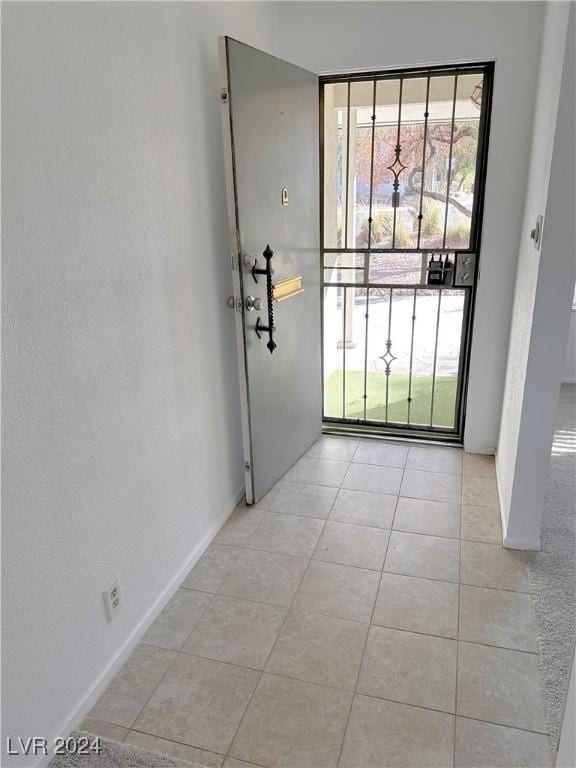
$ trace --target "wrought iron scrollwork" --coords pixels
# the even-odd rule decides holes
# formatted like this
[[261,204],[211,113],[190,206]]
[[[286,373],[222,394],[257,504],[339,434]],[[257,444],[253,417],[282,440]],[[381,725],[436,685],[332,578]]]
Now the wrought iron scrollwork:
[[393,361],[397,359],[391,352],[392,341],[389,338],[386,342],[386,352],[379,358],[384,361],[385,367],[385,375],[389,376],[391,372],[391,365]]
[[394,176],[393,184],[392,205],[395,208],[399,206],[400,199],[399,190],[399,178],[401,173],[408,167],[404,165],[400,159],[400,155],[402,150],[400,142],[395,147],[395,160],[388,168]]
[[266,263],[266,268],[258,268],[257,258],[251,270],[254,281],[258,282],[257,275],[260,274],[266,275],[267,285],[266,283],[267,303],[268,325],[263,325],[260,320],[260,316],[258,316],[255,328],[256,335],[260,340],[262,332],[268,332],[269,340],[266,345],[271,354],[277,346],[273,338],[274,331],[273,304],[273,292],[272,275],[271,260],[274,254],[268,243],[263,253]]

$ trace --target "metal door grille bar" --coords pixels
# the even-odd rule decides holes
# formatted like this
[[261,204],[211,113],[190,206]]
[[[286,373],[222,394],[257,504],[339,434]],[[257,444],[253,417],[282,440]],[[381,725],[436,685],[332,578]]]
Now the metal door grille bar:
[[[426,284],[416,285],[413,283],[402,284],[398,283],[374,282],[365,283],[363,282],[347,282],[331,281],[329,282],[324,282],[324,287],[340,288],[347,289],[380,289],[403,290],[424,290],[430,292],[435,290],[440,291],[441,289]],[[465,288],[460,288],[457,290],[468,290]]]
[[332,253],[336,254],[349,253],[353,254],[356,253],[377,254],[381,253],[386,254],[402,253],[423,254],[434,254],[443,253],[447,251],[452,252],[456,250],[460,253],[476,253],[476,250],[472,248],[445,248],[439,247],[417,248],[404,247],[400,248],[380,248],[358,247],[354,248],[334,247],[326,247],[322,249],[322,254],[328,254]]
[[343,214],[343,230],[344,236],[343,243],[345,247],[348,245],[348,219],[349,197],[349,169],[350,147],[350,115],[351,111],[350,106],[351,82],[348,82],[347,91],[347,117],[346,140],[346,165],[345,188],[345,203],[342,214]]
[[[447,170],[446,197],[442,248],[446,248],[446,236],[448,219],[448,215],[450,195],[450,190],[452,163],[455,123],[456,104],[458,83],[458,75],[456,74],[454,78],[453,103],[452,108],[450,142],[448,163]],[[422,189],[423,187],[423,180],[422,182]]]
[[494,61],[486,61],[482,62],[462,63],[454,65],[433,65],[422,67],[411,67],[399,69],[391,69],[384,71],[364,71],[345,74],[322,75],[320,81],[322,85],[331,84],[345,84],[360,81],[372,80],[381,81],[398,79],[400,75],[404,80],[424,77],[429,75],[477,74],[481,74],[494,69]]
[[[399,175],[405,168],[400,161],[401,145],[400,140],[402,107],[403,85],[403,79],[400,77],[398,105],[398,115],[397,142],[395,150],[395,159],[393,165],[388,167],[394,175],[393,188],[393,219],[392,242],[392,248],[395,249],[396,237],[397,210],[398,204],[396,196],[399,196]],[[399,163],[399,171],[393,171],[392,168]],[[370,240],[368,245],[371,245]]]
[[438,306],[436,320],[436,329],[434,350],[433,365],[432,388],[431,395],[430,418],[429,425],[431,429],[433,426],[434,399],[437,362],[438,340],[438,331],[440,322],[440,318],[442,294],[442,288],[438,292]]
[[[321,220],[323,285],[325,289],[336,289],[336,302],[342,300],[342,382],[341,391],[342,399],[341,418],[324,414],[325,421],[330,424],[355,425],[371,429],[377,427],[385,431],[440,435],[453,439],[462,436],[465,411],[464,396],[470,346],[471,327],[475,290],[474,284],[454,288],[426,284],[427,263],[430,255],[449,254],[455,264],[454,243],[458,253],[478,253],[480,244],[489,114],[491,99],[493,64],[473,64],[406,69],[376,73],[358,73],[351,76],[330,76],[321,78],[321,109],[326,103],[323,90],[328,84],[346,84],[345,100],[346,116],[340,123],[340,145],[345,155],[345,167],[340,175],[342,191],[342,213],[341,230],[336,246],[326,241],[327,224],[325,219],[323,181],[321,197]],[[456,129],[460,76],[476,74],[480,75],[480,96],[472,203],[469,218],[469,236],[466,243],[453,234],[448,239],[449,210],[455,211],[450,220],[452,227],[461,220],[462,210],[451,196],[451,186],[455,177],[454,154],[456,142],[461,139],[463,133],[459,127],[457,139]],[[382,81],[397,81],[397,120],[393,122],[396,139],[392,163],[386,167],[392,176],[391,233],[391,247],[383,247],[375,242],[374,203],[377,186],[375,174],[376,136],[378,121],[378,83]],[[435,424],[438,389],[438,364],[443,358],[439,348],[442,318],[452,305],[460,307],[462,323],[451,328],[459,328],[458,374],[455,383],[454,419],[452,425]],[[415,372],[415,335],[419,297],[434,295],[438,297],[435,313],[432,367],[430,390],[429,418],[424,425],[421,419],[421,402],[417,419],[413,412],[415,376],[422,376]],[[393,321],[402,323],[403,310],[397,320],[392,305],[398,296],[405,296],[412,293],[411,327],[406,329],[405,344],[409,343],[405,416],[398,420],[398,409],[390,411],[390,375],[394,375],[391,366],[397,358],[394,354]],[[388,302],[386,350],[381,357],[385,367],[385,399],[383,420],[371,418],[368,409],[370,387],[369,372],[369,343],[376,344],[372,322],[372,303],[386,298]],[[414,168],[420,173],[420,190],[415,183],[413,170],[408,181],[401,181],[401,175],[407,168],[406,163],[413,167],[414,159],[401,157],[403,136],[413,137],[411,141],[420,141],[418,133],[403,133],[403,125],[415,124],[414,103],[417,99],[407,97],[410,104],[405,122],[403,105],[405,96],[404,81],[420,77],[425,80],[424,111],[422,115],[422,143],[420,168]],[[419,254],[422,258],[418,283],[410,282],[397,283],[378,277],[378,272],[387,269],[386,262],[371,260],[377,254],[386,254],[392,258],[396,254]],[[363,358],[363,376],[353,385],[352,395],[348,391],[347,349],[353,350],[354,340],[352,336],[354,324],[356,297],[364,299]],[[401,195],[416,193],[417,198],[414,228],[414,244],[399,241],[399,207]],[[452,77],[451,98],[446,105],[450,104],[450,117],[442,118],[442,112],[431,113],[431,82],[438,77]],[[430,243],[430,224],[424,236],[424,197],[443,203],[443,215],[438,229],[439,241]],[[368,173],[364,172],[368,190],[368,203],[362,202],[359,172],[356,164],[361,145],[367,157],[369,152]],[[351,219],[361,205],[366,205],[368,216],[362,220],[367,231],[366,245],[353,242],[357,225]],[[356,94],[353,103],[351,90],[354,83],[361,83],[371,89],[370,103],[361,101]],[[352,261],[343,265],[326,263],[325,257],[331,254],[350,254]],[[352,418],[347,411],[347,396],[352,397],[353,404],[360,399],[360,418]],[[321,143],[321,168],[326,169],[324,157],[326,150],[323,113]],[[426,178],[428,159],[436,155],[430,174],[436,186],[429,187]],[[447,155],[434,149],[432,136],[438,142],[450,143]],[[456,304],[449,303],[446,311],[443,301],[445,295],[457,295],[461,297]],[[350,133],[354,128],[354,169],[350,156],[351,150]],[[386,133],[378,134],[379,152],[383,151]],[[468,112],[459,111],[460,121],[474,120]],[[431,127],[432,119],[445,125],[443,132]],[[356,264],[355,254],[363,254],[363,265]],[[362,277],[357,281],[345,280],[347,274]],[[446,162],[445,173],[439,173],[438,169],[443,169],[443,157]],[[352,356],[352,366],[362,350]],[[395,104],[396,95],[392,102],[384,100],[383,105]],[[443,98],[436,88],[436,100]],[[373,263],[376,269],[375,276],[371,272]],[[403,193],[400,184],[409,191]],[[354,121],[352,125],[351,116],[354,109]],[[382,197],[378,203],[382,211]],[[423,370],[421,361],[417,370]],[[432,150],[428,157],[428,144]],[[347,134],[344,142],[343,129]],[[357,119],[365,121],[358,125]],[[327,321],[323,318],[323,328]]]
[[347,287],[343,286],[343,317],[342,340],[343,359],[342,394],[342,417],[346,418],[345,406],[346,402],[346,340],[347,325],[346,321],[347,305]]
[[413,366],[414,344],[414,339],[416,315],[416,303],[417,291],[415,287],[414,291],[411,330],[410,356],[409,369],[408,391],[407,404],[407,424],[410,425],[410,415],[412,399],[412,380]]
[[371,149],[370,172],[369,212],[368,219],[368,244],[371,244],[372,228],[372,215],[373,193],[374,171],[374,152],[375,132],[376,110],[376,80],[374,80],[373,85],[372,116],[371,117],[372,124],[371,133]]
[[[388,336],[386,344],[388,352],[391,346],[392,320],[392,287],[389,290],[389,305],[388,328]],[[385,415],[385,421],[389,422],[389,381],[390,365],[387,363],[386,376],[386,392]]]
[[422,159],[422,180],[420,192],[418,222],[417,245],[417,249],[420,249],[423,212],[423,207],[424,187],[423,180],[425,177],[427,140],[428,132],[429,104],[430,82],[430,78],[427,78],[426,91],[426,99],[424,117],[423,142]]
[[[381,423],[391,425],[401,423],[390,417],[390,376],[394,374],[393,365],[397,358],[394,353],[394,317],[393,308],[395,292],[405,293],[409,290],[412,295],[411,326],[409,338],[409,360],[407,394],[407,415],[401,425],[420,429],[436,429],[448,434],[456,431],[448,425],[442,426],[434,425],[434,412],[436,401],[437,367],[442,298],[446,290],[455,292],[462,296],[462,310],[463,316],[471,289],[463,288],[457,289],[435,288],[425,285],[391,285],[375,284],[365,285],[361,283],[344,285],[339,283],[330,283],[326,287],[341,289],[342,315],[341,335],[342,355],[342,393],[341,420],[351,423],[360,423],[359,419],[348,416],[346,408],[347,377],[349,373],[346,363],[347,358],[349,297],[348,289],[357,289],[366,290],[364,301],[364,329],[363,372],[362,395],[362,423]],[[412,404],[414,373],[414,344],[418,302],[418,295],[428,296],[435,293],[438,297],[434,330],[434,350],[432,366],[430,401],[430,419],[425,423],[418,421],[412,423]],[[370,336],[370,290],[386,291],[387,315],[386,338],[384,342],[385,351],[381,358],[385,365],[385,393],[384,402],[385,416],[382,422],[377,422],[368,418],[368,344]],[[465,322],[459,329],[460,337],[464,334]],[[457,405],[457,395],[454,400]],[[335,417],[324,417],[330,419]]]
[[364,375],[363,398],[363,415],[364,421],[366,421],[367,413],[367,380],[368,358],[368,344],[369,322],[369,300],[370,290],[368,287],[366,290],[365,319],[365,327],[364,350]]

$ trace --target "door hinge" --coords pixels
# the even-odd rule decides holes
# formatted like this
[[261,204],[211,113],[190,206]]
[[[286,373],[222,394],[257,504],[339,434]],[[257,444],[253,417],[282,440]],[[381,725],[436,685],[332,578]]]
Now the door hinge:
[[221,101],[224,103],[228,101],[228,89],[224,88],[222,88],[221,91]]
[[249,462],[245,462],[244,466],[244,470],[247,472],[249,472],[251,469],[251,465]]

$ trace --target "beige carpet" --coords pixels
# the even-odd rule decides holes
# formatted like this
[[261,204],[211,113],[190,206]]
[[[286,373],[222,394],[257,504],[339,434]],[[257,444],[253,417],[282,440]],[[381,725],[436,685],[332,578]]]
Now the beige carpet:
[[576,621],[576,385],[564,385],[561,390],[542,528],[542,551],[529,554],[529,572],[538,634],[540,670],[548,725],[554,749],[557,748],[575,641]]
[[[106,739],[100,737],[101,754],[76,755],[70,754],[56,756],[50,763],[50,768],[197,768],[201,768],[201,766],[161,754],[152,753],[131,745],[121,743]],[[85,734],[81,732],[74,732],[71,737],[78,737]]]

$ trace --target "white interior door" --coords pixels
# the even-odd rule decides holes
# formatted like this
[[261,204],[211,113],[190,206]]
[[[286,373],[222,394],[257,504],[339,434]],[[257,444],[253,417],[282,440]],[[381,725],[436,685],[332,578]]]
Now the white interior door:
[[[223,130],[227,172],[228,201],[240,374],[247,503],[258,501],[316,439],[321,430],[321,332],[319,232],[318,196],[319,130],[318,76],[232,39],[220,38]],[[292,294],[277,302],[271,295],[284,290]],[[265,273],[267,262],[273,271],[271,277]]]

